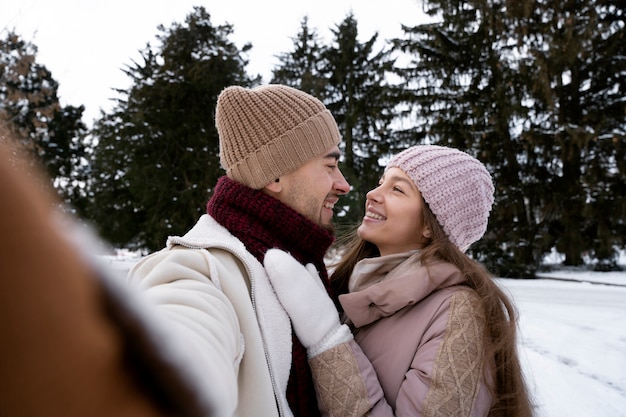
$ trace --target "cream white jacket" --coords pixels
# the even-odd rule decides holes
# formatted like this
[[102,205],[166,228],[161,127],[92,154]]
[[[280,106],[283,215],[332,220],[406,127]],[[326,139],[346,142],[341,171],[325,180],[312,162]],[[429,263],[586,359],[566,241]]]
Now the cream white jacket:
[[178,359],[190,362],[193,373],[190,377],[196,384],[211,390],[210,395],[218,399],[218,416],[292,416],[286,398],[286,391],[291,363],[291,327],[289,319],[272,290],[263,266],[247,251],[242,243],[208,215],[203,215],[192,229],[182,237],[169,237],[166,248],[142,259],[129,271],[128,282],[146,295],[162,330],[163,349],[168,349],[183,357]]

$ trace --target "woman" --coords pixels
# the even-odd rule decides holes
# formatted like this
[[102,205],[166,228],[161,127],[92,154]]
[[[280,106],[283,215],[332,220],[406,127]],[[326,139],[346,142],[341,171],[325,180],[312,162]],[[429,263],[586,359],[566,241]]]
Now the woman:
[[[516,349],[516,313],[510,300],[494,282],[486,269],[465,254],[465,250],[485,234],[494,191],[491,176],[478,160],[459,150],[431,145],[411,147],[391,159],[377,187],[367,194],[365,217],[346,247],[330,279],[342,307],[345,321],[353,330],[354,338],[362,352],[353,349],[355,357],[364,352],[375,372],[390,409],[378,399],[371,415],[434,416],[532,416],[532,409]],[[287,308],[297,333],[305,333],[296,316],[305,310],[313,292],[309,285],[308,296],[301,296]],[[364,367],[358,359],[359,371],[370,393],[372,381],[363,371]],[[273,284],[279,294],[286,285],[285,279],[280,286]],[[291,296],[293,302],[294,289],[292,269]],[[315,317],[315,309],[308,312],[309,317]]]

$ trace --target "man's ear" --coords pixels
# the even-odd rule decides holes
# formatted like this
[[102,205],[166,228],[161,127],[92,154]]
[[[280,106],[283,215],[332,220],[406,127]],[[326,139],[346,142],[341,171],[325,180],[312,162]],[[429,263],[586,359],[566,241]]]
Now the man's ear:
[[264,189],[268,191],[270,194],[274,194],[278,193],[282,191],[282,185],[279,178],[278,178],[273,181],[265,186]]

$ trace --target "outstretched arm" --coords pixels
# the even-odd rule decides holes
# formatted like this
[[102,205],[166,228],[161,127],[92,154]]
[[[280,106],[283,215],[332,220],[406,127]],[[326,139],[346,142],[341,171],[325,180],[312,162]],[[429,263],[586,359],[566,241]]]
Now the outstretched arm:
[[122,286],[115,286],[115,278],[86,260],[86,255],[70,242],[65,229],[59,227],[58,214],[53,213],[53,202],[42,193],[28,175],[15,169],[10,162],[9,153],[0,144],[0,194],[4,196],[1,207],[0,226],[4,237],[0,243],[0,347],[0,416],[83,417],[126,416],[130,417],[195,416],[210,416],[210,408],[202,407],[211,401],[199,399],[181,371],[160,354],[157,344],[151,343],[145,328],[139,325],[138,318],[125,307],[133,303],[132,295]]

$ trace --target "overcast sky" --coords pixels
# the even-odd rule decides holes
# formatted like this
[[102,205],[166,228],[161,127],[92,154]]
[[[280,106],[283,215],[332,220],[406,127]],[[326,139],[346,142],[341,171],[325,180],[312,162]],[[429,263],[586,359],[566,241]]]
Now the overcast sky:
[[5,38],[7,30],[14,30],[24,39],[38,46],[37,62],[46,66],[59,83],[59,94],[62,105],[85,105],[84,119],[88,124],[101,113],[99,109],[110,110],[114,88],[127,88],[129,81],[121,69],[139,57],[138,51],[144,49],[148,42],[154,44],[158,24],[169,28],[172,22],[182,23],[194,6],[204,6],[210,14],[213,26],[229,23],[234,26],[233,40],[239,47],[249,41],[253,46],[249,56],[248,72],[252,74],[260,73],[268,83],[272,68],[277,64],[275,55],[292,50],[293,44],[291,38],[297,35],[303,17],[308,15],[310,27],[315,28],[325,41],[330,40],[330,31],[352,11],[358,23],[360,40],[366,40],[377,31],[381,40],[402,35],[400,24],[414,25],[425,21],[420,0],[236,0],[110,0],[106,1],[86,0],[0,0],[0,37]]

